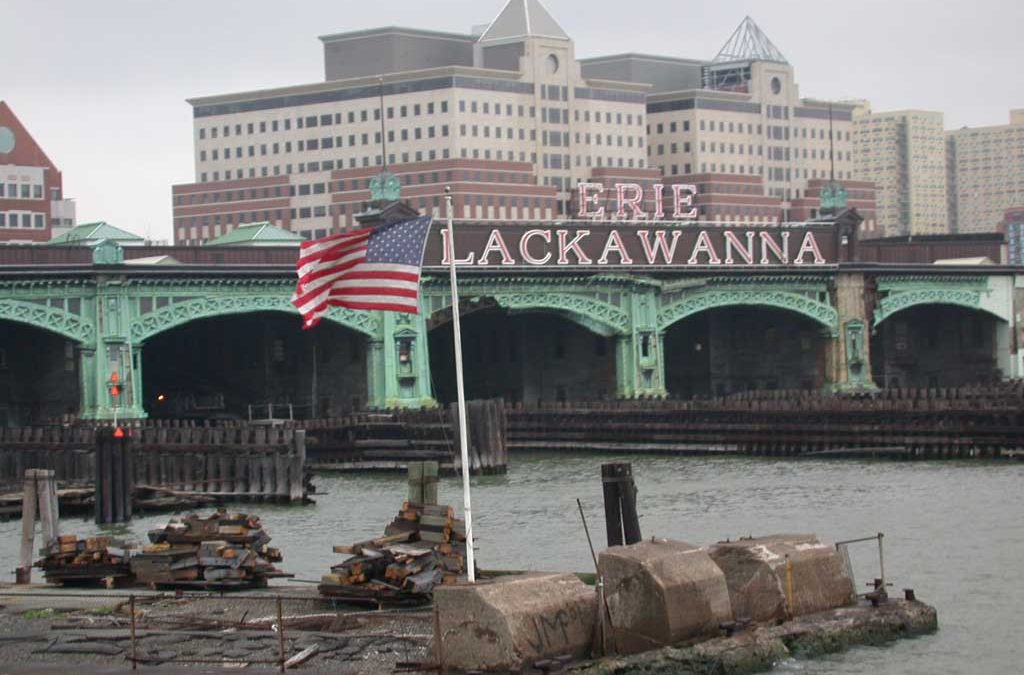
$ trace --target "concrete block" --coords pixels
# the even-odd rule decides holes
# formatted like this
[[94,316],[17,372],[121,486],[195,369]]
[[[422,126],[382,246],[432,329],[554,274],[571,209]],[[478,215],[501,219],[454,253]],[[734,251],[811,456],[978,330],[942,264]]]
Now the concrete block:
[[596,616],[595,590],[582,582],[573,574],[551,573],[530,573],[503,577],[471,585],[437,586],[434,591],[434,601],[438,612],[444,662],[447,667],[461,670],[500,671],[518,671],[542,659],[569,654],[577,658],[589,656]]
[[808,534],[779,534],[712,545],[708,549],[710,556],[724,573],[736,618],[748,618],[761,622],[787,619],[787,590],[786,555],[792,565],[793,616],[800,616],[850,604],[854,591],[852,581],[846,573],[840,556],[833,546],[819,542],[816,536]]
[[599,565],[603,575],[616,648],[621,653],[627,654],[670,645],[693,638],[716,635],[722,622],[731,620],[732,614],[727,586],[722,572],[705,551],[684,542],[661,539],[654,539],[627,546],[610,547],[600,554]]

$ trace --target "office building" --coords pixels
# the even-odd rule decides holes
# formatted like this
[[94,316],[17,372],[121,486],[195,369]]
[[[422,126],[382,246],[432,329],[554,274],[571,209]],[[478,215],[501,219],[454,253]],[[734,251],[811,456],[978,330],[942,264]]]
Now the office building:
[[880,226],[879,236],[894,236],[924,234],[939,234],[949,232],[949,216],[947,208],[947,176],[942,112],[907,110],[874,113],[865,105],[855,110],[854,133],[854,173],[858,179],[873,182],[876,187],[878,215]]
[[1010,123],[1006,125],[959,129],[945,132],[946,154],[951,231],[956,233],[993,232],[1003,222],[1006,212],[1024,204],[1024,109],[1010,111]]
[[0,99],[0,243],[36,243],[48,241],[53,236],[68,231],[75,223],[74,202],[63,198],[61,173],[6,103]]

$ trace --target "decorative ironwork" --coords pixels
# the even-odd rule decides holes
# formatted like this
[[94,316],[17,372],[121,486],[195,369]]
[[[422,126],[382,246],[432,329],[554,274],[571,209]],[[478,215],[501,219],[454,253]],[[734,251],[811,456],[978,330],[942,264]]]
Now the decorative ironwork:
[[834,336],[838,334],[838,312],[831,306],[796,293],[776,290],[728,289],[701,289],[684,296],[679,300],[662,308],[658,315],[658,324],[661,330],[666,330],[677,321],[699,312],[720,307],[743,305],[756,305],[773,307],[798,313],[812,319],[821,324]]
[[[612,305],[585,296],[568,293],[549,293],[524,291],[515,293],[480,293],[480,289],[473,289],[483,297],[491,298],[500,306],[506,309],[523,310],[553,310],[565,312],[570,319],[588,329],[606,335],[627,333],[630,323],[628,314]],[[437,306],[432,306],[432,314],[450,308],[450,298],[446,298]]]
[[[297,314],[297,310],[287,296],[255,295],[217,297],[210,296],[170,305],[158,310],[140,316],[131,323],[131,336],[134,341],[139,342],[171,328],[199,319],[224,315],[265,311],[279,311]],[[346,327],[370,336],[376,336],[379,332],[379,318],[370,313],[334,307],[325,318]]]
[[0,320],[8,320],[30,325],[54,332],[81,343],[90,342],[94,337],[95,328],[92,323],[61,308],[48,305],[3,298],[0,302]]
[[918,288],[900,292],[892,292],[882,298],[874,314],[874,323],[875,327],[889,317],[898,312],[913,306],[933,304],[956,305],[992,314],[1002,320],[1006,318],[987,310],[982,304],[982,291],[970,289],[960,289],[938,288],[924,289]]

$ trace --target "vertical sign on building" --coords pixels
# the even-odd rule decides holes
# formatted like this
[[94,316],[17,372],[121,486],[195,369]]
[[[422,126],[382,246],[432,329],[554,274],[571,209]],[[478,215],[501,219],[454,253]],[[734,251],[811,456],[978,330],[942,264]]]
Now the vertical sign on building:
[[1008,253],[1008,263],[1011,265],[1024,265],[1024,218],[1019,222],[1012,222],[1007,225]]

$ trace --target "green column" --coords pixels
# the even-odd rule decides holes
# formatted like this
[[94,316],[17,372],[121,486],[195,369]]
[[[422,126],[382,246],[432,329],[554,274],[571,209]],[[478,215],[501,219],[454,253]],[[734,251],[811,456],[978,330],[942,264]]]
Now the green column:
[[642,396],[666,396],[664,361],[664,334],[657,328],[657,297],[653,288],[635,289],[628,303],[632,320],[627,334],[618,336],[616,342],[617,395],[623,398],[632,398]]
[[[114,276],[97,279],[96,299],[91,308],[95,313],[95,343],[81,349],[82,359],[83,403],[81,417],[88,419],[133,419],[147,417],[142,405],[141,376],[136,367],[136,356],[141,366],[141,355],[137,348],[131,344],[129,334],[132,315],[131,298],[121,278]],[[114,372],[119,376],[122,393],[116,400],[110,393],[109,383]]]
[[384,372],[383,376],[384,402],[385,407],[417,407],[435,405],[431,392],[426,323],[422,313],[417,315],[388,312],[383,315],[383,326],[384,338],[382,342]]

